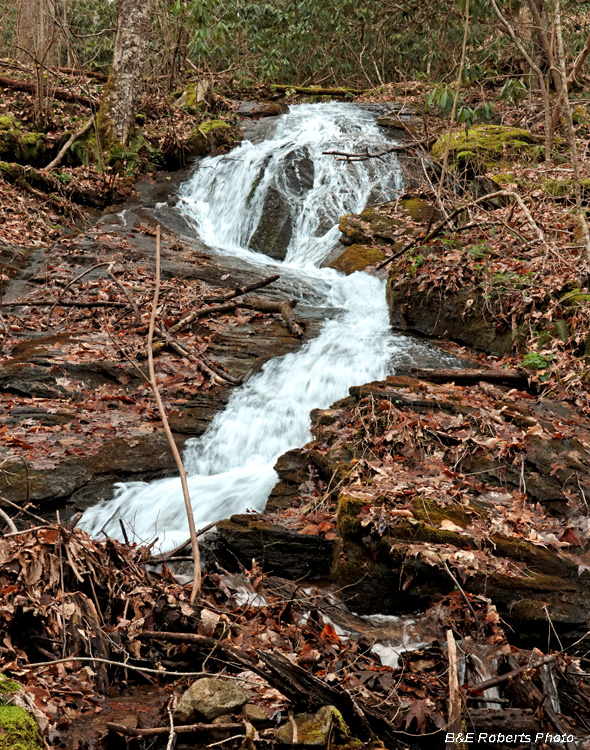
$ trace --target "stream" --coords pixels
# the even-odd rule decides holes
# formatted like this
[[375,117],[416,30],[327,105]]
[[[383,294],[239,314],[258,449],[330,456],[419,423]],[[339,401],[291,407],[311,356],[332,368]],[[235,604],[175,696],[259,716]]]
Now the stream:
[[[311,303],[321,309],[324,322],[318,337],[305,343],[299,350],[268,362],[261,371],[233,392],[225,410],[216,416],[202,437],[188,441],[184,458],[197,528],[245,510],[261,511],[277,478],[273,467],[280,455],[310,440],[310,410],[327,407],[348,394],[349,387],[384,378],[402,363],[406,368],[419,356],[437,364],[451,364],[450,358],[426,345],[390,331],[384,280],[359,271],[347,277],[321,264],[339,243],[338,217],[346,213],[359,213],[368,203],[390,200],[402,191],[403,175],[395,154],[359,162],[344,162],[322,152],[329,150],[353,151],[382,149],[387,140],[373,113],[347,103],[299,105],[280,118],[272,137],[260,143],[245,142],[228,154],[202,160],[188,181],[181,186],[178,208],[191,223],[195,232],[213,250],[280,273],[282,286],[303,305]],[[137,541],[146,543],[158,538],[157,545],[163,552],[185,541],[188,529],[179,478],[168,478],[149,483],[135,482],[118,485],[114,498],[87,510],[80,523],[91,533],[122,538],[120,519],[124,520]],[[288,212],[282,261],[251,248],[271,199]]]

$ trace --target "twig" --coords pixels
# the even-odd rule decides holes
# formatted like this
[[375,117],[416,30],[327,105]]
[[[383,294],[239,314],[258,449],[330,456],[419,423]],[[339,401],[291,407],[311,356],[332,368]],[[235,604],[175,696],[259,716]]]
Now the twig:
[[42,171],[44,171],[52,169],[59,165],[68,150],[73,144],[77,140],[87,133],[93,125],[95,115],[93,114],[85,124],[83,127],[73,133],[72,135],[61,149],[57,155]]
[[45,667],[60,664],[79,661],[82,662],[100,663],[146,673],[164,676],[179,677],[202,677],[215,676],[208,672],[178,672],[135,666],[125,662],[118,662],[96,657],[69,656],[64,658],[50,661],[27,664],[22,666],[23,669],[29,669]]
[[166,750],[172,750],[175,741],[176,735],[174,726],[173,715],[169,706],[167,709],[170,724],[169,737],[167,745]]
[[534,220],[529,210],[520,195],[512,191],[505,191],[503,190],[488,194],[455,209],[450,215],[446,217],[430,232],[426,236],[416,238],[409,243],[398,252],[387,258],[374,268],[379,270],[385,267],[416,245],[424,244],[435,238],[449,222],[470,208],[497,197],[509,197],[514,198],[525,215],[529,223],[546,251],[549,251],[549,247],[545,238],[542,232]]
[[[11,536],[19,533],[19,532],[15,524],[9,515],[5,511],[0,508],[0,516],[6,523],[12,532]],[[9,536],[9,534],[5,534],[4,537]]]
[[3,502],[20,511],[40,522],[44,524],[47,524],[47,519],[44,519],[28,510],[2,496],[0,498],[0,502]]
[[95,264],[81,273],[68,283],[60,292],[57,300],[49,311],[47,319],[47,325],[49,326],[55,307],[60,303],[62,298],[68,289],[78,281],[82,279],[84,276],[101,267],[110,266],[112,262],[108,261]]
[[465,592],[459,583],[456,577],[452,572],[443,557],[439,554],[439,559],[440,559],[447,573],[462,595],[464,600],[468,606],[474,618],[474,622],[478,621],[477,615],[470,601]]
[[201,578],[200,555],[196,531],[187,480],[187,473],[170,428],[166,413],[158,388],[155,375],[154,358],[152,349],[160,287],[160,257],[161,253],[160,226],[158,224],[156,232],[156,281],[149,328],[147,345],[149,376],[150,382],[166,435],[178,469],[182,488],[190,535],[194,561],[193,566],[193,584],[189,603],[193,604],[200,592],[201,584]]
[[115,283],[126,298],[133,311],[137,323],[140,328],[143,324],[141,314],[137,305],[130,293],[128,289],[124,286],[120,280],[116,278],[112,270],[114,263],[111,263],[106,272],[109,278]]
[[[140,737],[159,736],[164,735],[170,732],[169,727],[139,728],[128,727],[124,725],[111,722],[107,722],[106,727],[111,730],[129,736]],[[244,724],[240,723],[212,724],[202,723],[197,724],[176,726],[174,731],[178,734],[196,732],[210,732],[213,730],[223,731],[244,730]]]

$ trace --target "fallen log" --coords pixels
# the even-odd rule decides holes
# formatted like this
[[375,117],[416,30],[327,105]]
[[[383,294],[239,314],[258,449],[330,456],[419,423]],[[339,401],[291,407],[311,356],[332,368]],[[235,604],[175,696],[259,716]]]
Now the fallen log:
[[423,140],[405,144],[397,144],[391,147],[371,154],[368,149],[364,152],[347,152],[335,150],[330,150],[322,152],[325,155],[332,155],[342,157],[346,160],[351,161],[362,161],[374,158],[378,158],[393,153],[409,150],[425,142]]
[[277,91],[284,91],[282,92],[292,91],[299,94],[309,95],[338,96],[345,96],[348,94],[352,94],[356,95],[365,93],[365,90],[345,87],[329,88],[317,86],[307,86],[307,87],[291,85],[285,85],[273,84],[272,88]]
[[[174,725],[173,730],[175,734],[200,733],[215,734],[236,731],[240,731],[245,732],[246,727],[244,723],[230,722],[215,724],[200,723],[188,725]],[[171,731],[170,726],[163,727],[143,728],[135,728],[112,722],[106,724],[107,729],[124,735],[136,737],[153,737],[165,735],[169,735]]]
[[[52,94],[54,98],[60,100],[72,103],[81,104],[90,107],[98,107],[99,102],[86,96],[61,89],[56,89]],[[0,76],[0,87],[34,94],[36,91],[36,85],[28,82],[11,79]]]
[[67,152],[74,142],[87,133],[93,125],[95,118],[93,114],[81,128],[74,132],[60,150],[56,157],[45,167],[42,169],[47,170],[52,169],[59,165]]
[[452,382],[463,385],[475,384],[482,382],[510,385],[514,387],[523,387],[528,385],[528,374],[515,370],[490,370],[482,369],[478,370],[466,369],[433,369],[411,368],[407,370],[400,370],[396,372],[396,377],[406,376],[435,383],[443,383]]
[[85,70],[74,68],[65,67],[61,67],[57,69],[57,70],[68,75],[77,76],[81,76],[95,79],[102,82],[106,82],[108,79],[108,75],[97,71]]

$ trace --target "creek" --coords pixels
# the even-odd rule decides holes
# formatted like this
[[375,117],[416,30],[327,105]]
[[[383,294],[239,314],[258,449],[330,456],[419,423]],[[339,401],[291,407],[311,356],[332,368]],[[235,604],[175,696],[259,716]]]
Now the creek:
[[[372,112],[347,103],[299,105],[280,118],[271,138],[257,144],[246,140],[230,153],[201,161],[188,181],[181,186],[177,208],[187,218],[200,238],[220,255],[237,257],[253,266],[279,272],[283,288],[302,305],[311,303],[320,310],[324,321],[319,335],[294,352],[267,362],[263,369],[234,391],[225,410],[216,416],[202,437],[188,441],[184,456],[196,525],[201,527],[236,513],[262,510],[277,477],[273,465],[285,451],[305,444],[310,438],[310,410],[327,407],[348,394],[348,387],[383,378],[401,365],[410,366],[418,359],[449,366],[450,359],[425,344],[391,332],[385,296],[385,281],[360,271],[347,277],[322,264],[338,244],[340,215],[359,212],[369,203],[394,199],[403,188],[403,175],[395,154],[359,162],[338,161],[324,151],[382,150],[387,139]],[[135,482],[118,485],[114,498],[86,511],[81,524],[91,533],[122,537],[120,519],[124,520],[138,541],[147,542],[157,537],[159,549],[166,551],[187,539],[187,525],[179,478],[168,478],[149,483]],[[274,257],[253,249],[265,244]]]

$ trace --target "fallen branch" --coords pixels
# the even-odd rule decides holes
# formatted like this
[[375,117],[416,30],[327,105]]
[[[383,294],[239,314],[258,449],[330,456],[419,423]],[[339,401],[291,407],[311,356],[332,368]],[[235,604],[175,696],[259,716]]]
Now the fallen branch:
[[370,153],[367,147],[366,153],[355,153],[332,150],[321,152],[325,155],[332,155],[344,157],[348,160],[355,161],[363,161],[368,159],[377,158],[393,153],[405,151],[411,149],[424,142],[423,140],[406,144],[397,144],[387,149],[374,153]]
[[19,302],[6,303],[2,302],[0,306],[3,308],[26,307],[49,307],[53,306],[66,307],[93,308],[104,308],[108,307],[121,308],[125,308],[129,305],[123,302],[109,301],[79,302],[65,301],[59,301],[52,300],[48,301],[41,301]]
[[409,398],[398,393],[368,386],[354,386],[349,389],[349,394],[359,400],[368,397],[378,400],[382,400],[389,401],[397,407],[406,407],[418,412],[442,411],[450,413],[455,415],[460,414],[470,414],[480,411],[475,407],[466,405],[466,404],[428,399],[419,398],[413,399]]
[[[449,666],[448,670],[449,680],[448,722],[448,730],[453,734],[453,738],[461,729],[461,699],[458,675],[456,643],[451,629],[447,629],[448,660]],[[448,750],[455,750],[455,742],[447,743]]]
[[533,664],[528,664],[514,669],[509,672],[484,681],[468,688],[469,692],[475,693],[479,693],[491,688],[505,683],[525,672],[532,671],[546,664],[550,664],[558,658],[559,654],[554,654],[545,657]]
[[[168,329],[168,333],[174,334],[180,331],[189,325],[198,318],[213,312],[224,312],[232,310],[239,305],[235,304],[228,306],[227,303],[204,308],[200,308],[187,315],[180,320]],[[254,290],[266,286],[280,278],[279,274],[275,274],[267,278],[244,287],[237,287],[235,290],[220,297],[205,299],[204,302],[211,302],[219,300],[224,301],[230,300]]]
[[[197,733],[206,733],[230,731],[245,731],[246,727],[244,723],[229,722],[229,723],[218,724],[198,723],[198,724],[174,726],[174,733],[178,734]],[[153,737],[166,735],[170,735],[170,727],[137,728],[129,727],[118,723],[108,722],[106,725],[107,729],[114,731],[120,734],[136,737]]]
[[[5,522],[9,528],[12,533],[11,535],[15,535],[19,534],[19,532],[11,517],[3,510],[0,507],[0,516]],[[3,536],[8,536],[7,534]]]
[[83,662],[96,663],[119,667],[129,670],[136,671],[142,673],[153,674],[166,677],[212,677],[217,676],[207,672],[181,672],[162,670],[132,665],[126,662],[119,662],[102,658],[96,657],[69,656],[59,659],[22,665],[22,669],[29,669],[40,668],[73,662]]
[[221,295],[206,297],[202,300],[207,303],[219,302],[229,300],[264,287],[269,285],[280,278],[280,274],[275,274],[258,281],[242,287],[236,287],[236,289],[231,292]]
[[160,224],[156,231],[156,281],[149,328],[147,345],[149,376],[150,382],[165,432],[179,472],[191,540],[193,556],[193,584],[189,603],[193,604],[200,592],[201,586],[201,578],[200,555],[194,519],[187,480],[187,473],[170,428],[164,406],[158,388],[156,380],[153,353],[152,349],[160,287],[161,248],[160,235]]
[[79,130],[74,132],[55,157],[47,166],[42,169],[49,170],[54,168],[59,165],[67,152],[74,142],[80,138],[88,132],[94,123],[95,117],[94,114]]
[[[90,98],[86,96],[69,92],[62,89],[56,89],[53,93],[54,98],[63,101],[80,104],[90,107],[98,107],[99,101]],[[35,84],[28,83],[24,81],[20,81],[7,78],[0,76],[0,87],[36,94],[36,88]]]
[[348,94],[353,94],[357,95],[365,93],[365,90],[359,89],[341,87],[335,88],[323,88],[319,86],[311,86],[307,87],[291,85],[285,85],[273,84],[272,88],[278,91],[284,91],[282,92],[293,91],[299,94],[311,95],[340,96],[344,96]]

